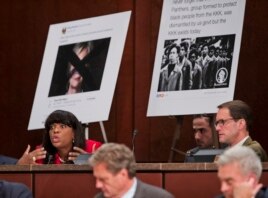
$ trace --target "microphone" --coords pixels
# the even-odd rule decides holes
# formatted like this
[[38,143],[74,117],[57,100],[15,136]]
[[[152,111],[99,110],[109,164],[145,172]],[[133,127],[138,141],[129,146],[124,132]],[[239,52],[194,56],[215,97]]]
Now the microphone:
[[47,164],[53,164],[54,159],[53,155],[49,154],[48,155],[48,159]]
[[136,129],[133,130],[132,139],[132,152],[135,153],[135,138],[138,133],[138,130]]
[[198,147],[196,147],[192,149],[188,152],[190,153],[186,153],[189,154],[191,156],[192,156],[201,149]]

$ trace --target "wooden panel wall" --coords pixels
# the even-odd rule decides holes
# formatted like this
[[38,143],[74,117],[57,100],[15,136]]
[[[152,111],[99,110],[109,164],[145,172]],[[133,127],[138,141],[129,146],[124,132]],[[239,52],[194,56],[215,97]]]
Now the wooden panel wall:
[[[22,154],[28,143],[34,146],[40,143],[42,138],[42,130],[28,132],[27,128],[38,78],[48,30],[50,24],[85,18],[99,16],[129,10],[133,11],[129,28],[121,66],[110,113],[109,120],[104,123],[109,141],[124,143],[132,147],[132,134],[134,129],[139,130],[135,140],[135,154],[138,162],[164,162],[168,160],[173,134],[176,124],[176,119],[169,117],[159,117],[147,118],[146,114],[150,88],[162,6],[162,0],[95,0],[83,1],[79,0],[68,2],[61,0],[48,0],[44,1],[24,0],[3,1],[0,10],[0,36],[1,40],[0,51],[0,114],[1,126],[0,153],[8,155],[18,157]],[[235,99],[241,99],[247,102],[253,108],[255,115],[254,130],[251,135],[260,142],[268,152],[267,135],[265,129],[268,112],[267,102],[268,80],[266,76],[268,72],[267,45],[268,14],[267,13],[268,1],[264,0],[253,1],[247,0],[246,9],[235,93]],[[178,149],[185,151],[194,146],[194,141],[191,132],[191,117],[185,115],[180,140],[177,144]],[[102,141],[102,137],[98,123],[93,123],[89,125],[90,137]],[[177,161],[183,160],[183,156],[177,156]],[[94,113],[89,108],[88,113]]]

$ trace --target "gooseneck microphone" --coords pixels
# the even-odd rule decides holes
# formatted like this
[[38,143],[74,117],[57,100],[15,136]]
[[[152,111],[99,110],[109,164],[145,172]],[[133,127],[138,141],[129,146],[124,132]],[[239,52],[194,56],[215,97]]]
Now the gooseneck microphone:
[[138,133],[138,130],[136,129],[133,130],[132,139],[132,151],[135,157],[135,138]]
[[46,155],[48,155],[47,160],[48,158],[47,163],[48,164],[53,164],[54,163],[54,159],[53,155],[49,154]]

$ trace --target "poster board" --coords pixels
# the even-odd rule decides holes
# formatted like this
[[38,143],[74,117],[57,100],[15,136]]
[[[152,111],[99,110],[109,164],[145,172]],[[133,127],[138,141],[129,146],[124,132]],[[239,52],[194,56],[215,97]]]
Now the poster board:
[[[204,113],[215,113],[218,105],[222,103],[233,99],[239,56],[245,7],[246,0],[164,0],[154,66],[147,116],[182,115]],[[212,53],[214,48],[214,56],[209,57],[209,52]]]
[[44,54],[31,114],[28,127],[29,130],[44,128],[44,122],[48,115],[55,110],[59,109],[69,111],[75,114],[82,123],[87,123],[107,120],[109,115],[112,100],[120,65],[129,23],[131,11],[127,11],[119,13],[97,17],[73,21],[50,25]]

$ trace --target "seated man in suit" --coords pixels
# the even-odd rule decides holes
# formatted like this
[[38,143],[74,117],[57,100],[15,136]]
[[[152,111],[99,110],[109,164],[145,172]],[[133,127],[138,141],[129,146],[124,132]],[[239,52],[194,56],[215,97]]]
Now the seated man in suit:
[[31,191],[25,185],[21,183],[9,182],[1,180],[0,181],[0,197],[3,198],[31,198],[33,197]]
[[217,135],[214,126],[214,114],[198,114],[193,116],[193,128],[194,136],[196,143],[196,147],[192,149],[187,151],[186,154],[185,162],[194,162],[193,155],[194,154],[201,149],[212,149],[219,148],[218,136]]
[[110,143],[105,144],[96,151],[89,160],[89,162],[93,169],[93,173],[96,179],[96,187],[103,191],[95,196],[97,198],[119,198],[126,197],[141,198],[139,197],[148,198],[171,198],[175,197],[168,192],[161,188],[157,187],[144,183],[135,177],[136,172],[135,167],[135,159],[133,153],[129,148],[122,144]]
[[248,147],[242,146],[236,146],[228,149],[219,157],[217,161],[218,169],[218,176],[221,183],[221,192],[224,194],[217,197],[220,198],[254,198],[252,197],[261,198],[268,198],[268,188],[263,186],[259,181],[262,173],[262,165],[260,159],[253,150]]
[[266,152],[258,142],[252,140],[249,134],[252,128],[252,123],[253,117],[251,108],[244,102],[240,100],[236,100],[232,101],[226,102],[218,106],[218,111],[216,116],[215,127],[219,137],[219,142],[227,144],[230,147],[241,145],[249,147],[254,150],[259,157],[260,157],[261,161],[268,161],[268,158]]
[[0,155],[0,165],[10,165],[17,164],[18,161],[19,160],[11,157],[9,157],[2,155]]

